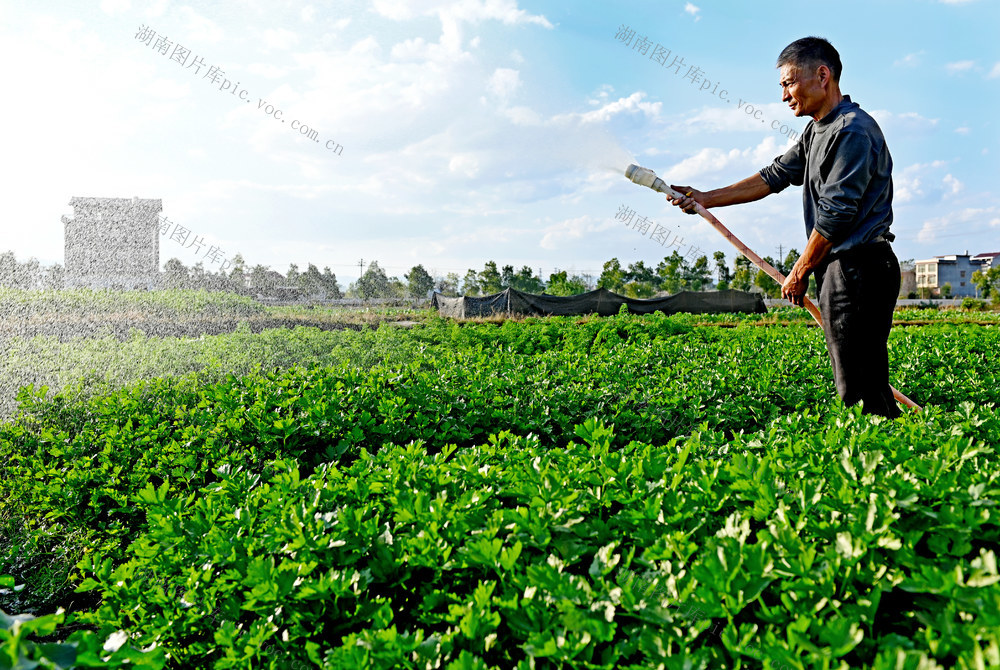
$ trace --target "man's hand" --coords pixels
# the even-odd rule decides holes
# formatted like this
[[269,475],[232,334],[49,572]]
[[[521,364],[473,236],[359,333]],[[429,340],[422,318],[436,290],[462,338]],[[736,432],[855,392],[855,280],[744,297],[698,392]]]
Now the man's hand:
[[695,203],[700,204],[705,207],[707,207],[704,193],[687,186],[670,185],[669,186],[676,191],[685,194],[680,198],[672,198],[667,195],[667,200],[672,204],[679,207],[687,214],[697,214]]
[[786,277],[781,289],[781,296],[800,308],[804,303],[804,297],[808,288],[808,274],[802,272],[800,264],[797,262]]
[[809,238],[805,250],[786,277],[785,281],[782,286],[782,296],[796,306],[804,306],[804,297],[808,288],[808,277],[820,264],[833,247],[832,243],[824,238],[815,228]]

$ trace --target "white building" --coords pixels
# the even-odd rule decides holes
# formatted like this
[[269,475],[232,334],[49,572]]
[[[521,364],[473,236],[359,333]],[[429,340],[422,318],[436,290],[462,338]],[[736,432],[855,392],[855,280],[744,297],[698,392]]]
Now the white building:
[[971,278],[975,271],[988,269],[1000,254],[1000,252],[971,256],[967,253],[940,256],[915,262],[916,284],[918,290],[925,289],[937,295],[945,284],[949,284],[951,288],[951,295],[957,297],[974,297],[978,295],[978,290]]
[[118,289],[157,289],[160,283],[159,262],[159,213],[162,209],[162,201],[158,199],[73,197],[69,203],[74,209],[74,218],[62,217],[65,228],[65,284],[67,288],[80,287]]

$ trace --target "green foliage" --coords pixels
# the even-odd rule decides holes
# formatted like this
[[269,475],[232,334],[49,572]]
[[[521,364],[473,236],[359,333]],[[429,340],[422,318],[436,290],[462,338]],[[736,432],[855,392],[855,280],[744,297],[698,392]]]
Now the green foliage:
[[964,311],[983,311],[986,309],[986,305],[985,301],[979,300],[971,297],[967,297],[962,299],[961,308]]
[[581,294],[587,292],[587,287],[583,279],[578,276],[568,277],[567,272],[563,270],[550,274],[545,291],[547,294],[558,296],[568,296]]
[[419,298],[426,297],[427,293],[434,288],[434,279],[426,270],[422,265],[415,265],[404,277],[408,284],[408,293],[410,297]]
[[[382,329],[351,334],[336,343],[338,364],[227,375],[216,380],[159,379],[79,400],[25,389],[19,418],[0,427],[0,567],[28,585],[18,593],[0,593],[3,609],[71,609],[39,624],[33,634],[98,654],[113,635],[125,653],[160,653],[169,668],[519,668],[796,667],[800,668],[993,667],[1000,664],[1000,581],[994,552],[1000,544],[998,455],[1000,382],[992,353],[1000,344],[996,327],[946,324],[893,330],[891,343],[893,382],[927,409],[890,422],[839,406],[820,330],[792,322],[782,327],[690,328],[678,317],[620,315],[608,318],[560,318],[463,325],[436,318],[411,331]],[[17,648],[36,655],[46,639],[29,649],[22,634]],[[84,629],[64,638],[58,625]]]
[[987,270],[977,270],[972,274],[971,279],[979,289],[984,298],[992,296],[994,304],[1000,304],[1000,264]]
[[734,271],[729,285],[733,289],[744,291],[749,291],[752,285],[754,274],[752,270],[753,266],[747,258],[741,255],[736,257],[734,261]]
[[143,315],[177,319],[216,316],[248,317],[264,313],[265,309],[260,303],[248,297],[230,293],[195,290],[131,291],[124,292],[78,289],[34,291],[0,288],[0,313],[10,320],[25,320],[57,317],[64,320],[76,318],[98,318],[107,314],[139,313]]
[[389,279],[382,268],[378,265],[377,261],[372,261],[364,273],[358,280],[355,285],[355,291],[358,297],[364,300],[375,298],[393,297],[390,285]]
[[626,276],[620,265],[620,261],[616,258],[612,259],[604,263],[601,275],[598,280],[597,286],[615,292],[621,292],[626,282]]
[[[139,670],[162,670],[166,661],[164,651],[154,643],[148,649],[138,650],[128,643],[129,637],[124,631],[113,632],[105,638],[87,630],[73,632],[66,640],[55,642],[39,642],[36,637],[50,637],[65,620],[64,610],[60,609],[56,613],[37,617],[29,614],[9,615],[0,609],[0,670],[32,670],[36,668],[133,668]],[[22,586],[16,586],[13,577],[0,574],[0,594],[21,590]]]

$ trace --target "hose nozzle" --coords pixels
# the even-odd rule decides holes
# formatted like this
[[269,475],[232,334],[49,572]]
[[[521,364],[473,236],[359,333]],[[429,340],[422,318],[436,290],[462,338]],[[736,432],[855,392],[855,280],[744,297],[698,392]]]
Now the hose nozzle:
[[651,170],[631,163],[625,170],[625,176],[633,182],[651,189],[668,195],[673,198],[681,198],[683,195],[670,187]]

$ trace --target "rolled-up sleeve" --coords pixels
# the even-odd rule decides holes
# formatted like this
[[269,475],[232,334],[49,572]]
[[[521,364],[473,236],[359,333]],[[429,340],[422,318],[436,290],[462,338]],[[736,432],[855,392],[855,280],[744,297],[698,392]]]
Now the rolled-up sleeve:
[[858,213],[862,198],[877,167],[877,161],[870,138],[863,134],[854,132],[842,132],[837,138],[824,158],[820,167],[822,179],[816,200],[815,228],[823,237],[836,245],[850,235],[858,221]]
[[778,193],[791,184],[798,186],[803,184],[806,165],[804,143],[800,139],[781,156],[775,158],[772,164],[760,170],[759,174],[768,186],[772,193]]

